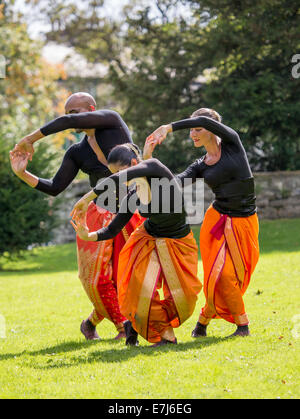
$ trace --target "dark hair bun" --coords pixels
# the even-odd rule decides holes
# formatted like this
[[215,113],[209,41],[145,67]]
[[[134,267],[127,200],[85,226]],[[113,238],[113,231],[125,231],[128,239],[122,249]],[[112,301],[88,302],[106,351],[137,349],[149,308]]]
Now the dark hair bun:
[[130,143],[126,143],[124,144],[118,145],[113,148],[109,154],[107,160],[109,164],[113,164],[118,163],[125,166],[130,165],[132,158],[136,158],[140,163],[141,159],[141,151],[137,145],[135,144]]

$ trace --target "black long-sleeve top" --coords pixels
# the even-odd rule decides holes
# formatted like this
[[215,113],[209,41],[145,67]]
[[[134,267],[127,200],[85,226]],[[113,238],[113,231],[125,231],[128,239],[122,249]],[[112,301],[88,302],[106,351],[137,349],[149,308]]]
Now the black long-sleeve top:
[[[120,209],[117,215],[111,223],[105,228],[98,231],[98,240],[106,240],[116,236],[128,222],[137,208],[142,217],[146,218],[144,225],[147,232],[154,237],[181,238],[186,236],[190,231],[190,226],[186,222],[186,215],[181,187],[169,169],[156,159],[150,159],[140,163],[137,165],[117,173],[104,180],[99,182],[93,190],[99,196],[111,183],[112,179],[117,187],[123,181],[122,177],[126,175],[126,180],[129,181],[133,179],[145,177],[151,189],[151,200],[149,204],[145,205],[141,205],[136,189],[131,189],[121,202]],[[163,180],[172,182],[170,189],[164,189],[157,184]],[[131,206],[128,205],[131,200]]]
[[[126,143],[132,143],[131,135],[127,126],[121,117],[118,113],[110,110],[99,110],[92,112],[70,114],[62,116],[44,125],[40,130],[45,136],[69,129],[95,129],[95,137],[99,146],[106,158],[114,146]],[[104,178],[111,175],[110,170],[98,160],[97,156],[89,144],[86,136],[79,142],[74,144],[66,151],[60,168],[52,179],[45,179],[39,178],[37,189],[49,195],[55,196],[64,191],[77,175],[79,170],[81,170],[89,175],[90,184],[93,188],[99,179]]]
[[205,183],[211,188],[215,195],[215,199],[213,203],[213,207],[222,214],[227,214],[232,217],[248,217],[256,212],[254,183],[254,179],[251,171],[246,153],[238,134],[231,128],[211,118],[200,116],[201,117],[192,118],[175,122],[172,123],[172,130],[175,131],[188,128],[202,127],[221,138],[221,156],[219,161],[213,165],[206,165],[204,156],[198,159],[183,172],[176,177],[182,182],[189,177],[194,182],[199,178],[204,178]]

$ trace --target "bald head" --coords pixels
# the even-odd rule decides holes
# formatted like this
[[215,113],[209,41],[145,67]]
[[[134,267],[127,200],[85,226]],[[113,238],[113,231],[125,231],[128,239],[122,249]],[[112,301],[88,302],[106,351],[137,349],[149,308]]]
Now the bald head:
[[65,104],[65,111],[67,114],[70,113],[74,113],[89,112],[95,110],[96,104],[96,102],[94,98],[90,94],[83,92],[78,92],[73,94],[67,99],[67,100]]

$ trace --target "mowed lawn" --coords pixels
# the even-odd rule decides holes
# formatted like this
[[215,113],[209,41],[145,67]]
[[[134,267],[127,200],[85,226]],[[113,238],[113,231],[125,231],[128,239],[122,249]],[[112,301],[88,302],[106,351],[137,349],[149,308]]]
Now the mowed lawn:
[[[234,326],[222,320],[214,320],[209,327],[207,338],[191,339],[191,332],[197,320],[204,298],[201,292],[194,315],[176,331],[179,345],[157,349],[149,348],[149,344],[141,338],[139,348],[125,348],[124,341],[118,342],[112,340],[116,333],[112,324],[106,320],[97,328],[102,340],[98,342],[86,342],[79,330],[81,321],[87,317],[92,307],[77,277],[75,244],[35,249],[26,253],[25,258],[5,265],[5,270],[0,273],[0,313],[4,318],[6,326],[6,338],[0,338],[0,398],[103,398],[116,399],[131,398],[138,399],[175,398],[300,398],[300,358],[299,349],[300,327],[300,219],[261,222],[260,244],[261,248],[260,260],[245,298],[247,310],[251,320],[251,337],[225,339],[235,330]],[[202,266],[199,258],[199,274],[202,279]],[[199,235],[199,228],[193,228],[197,239]]]

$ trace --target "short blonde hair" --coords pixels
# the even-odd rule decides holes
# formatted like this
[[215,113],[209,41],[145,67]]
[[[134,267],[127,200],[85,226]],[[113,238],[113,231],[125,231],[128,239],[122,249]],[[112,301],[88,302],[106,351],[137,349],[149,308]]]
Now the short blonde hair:
[[219,113],[218,114],[215,110],[208,108],[201,108],[192,113],[191,118],[197,117],[200,116],[205,116],[213,119],[219,122],[223,121],[222,120],[222,118]]

